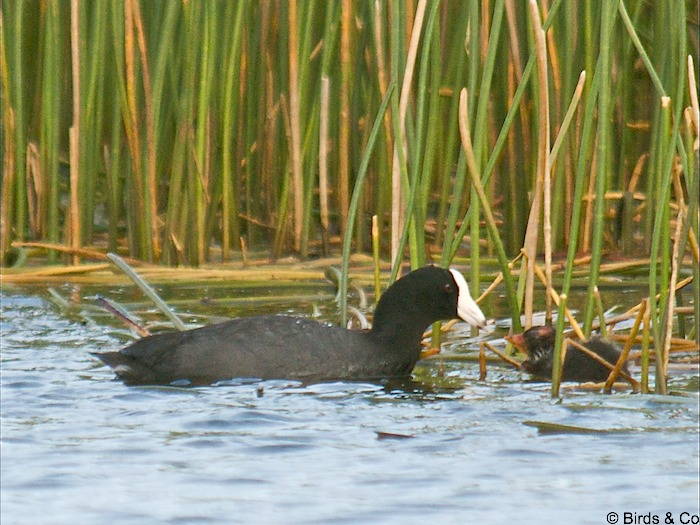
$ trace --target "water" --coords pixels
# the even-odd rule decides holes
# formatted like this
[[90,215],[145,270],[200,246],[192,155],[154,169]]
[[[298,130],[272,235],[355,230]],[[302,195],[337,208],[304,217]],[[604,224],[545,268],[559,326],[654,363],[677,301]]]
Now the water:
[[[119,348],[125,339],[109,324],[70,320],[39,296],[7,290],[2,297],[1,440],[1,524],[36,523],[404,523],[605,523],[608,512],[627,512],[659,514],[661,524],[669,511],[678,524],[681,511],[698,515],[699,419],[697,371],[675,376],[671,386],[683,396],[652,396],[567,392],[560,403],[551,402],[547,384],[528,382],[525,375],[491,364],[487,381],[479,382],[476,363],[453,360],[423,362],[416,371],[417,381],[402,384],[334,383],[307,385],[289,381],[231,381],[218,386],[191,388],[124,386],[87,352]],[[619,432],[596,434],[540,434],[537,429],[522,423],[529,419]],[[474,342],[459,332],[447,349],[465,353],[474,349]],[[308,304],[274,307],[310,312]],[[381,438],[378,432],[412,436]]]

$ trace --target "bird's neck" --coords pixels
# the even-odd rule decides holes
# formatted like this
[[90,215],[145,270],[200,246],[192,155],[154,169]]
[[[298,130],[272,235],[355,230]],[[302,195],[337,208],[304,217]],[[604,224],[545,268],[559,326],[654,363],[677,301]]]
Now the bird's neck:
[[423,333],[432,322],[424,313],[413,307],[410,303],[401,309],[387,308],[380,301],[375,312],[371,333],[373,337],[381,340],[390,346],[405,351],[409,350],[419,352]]

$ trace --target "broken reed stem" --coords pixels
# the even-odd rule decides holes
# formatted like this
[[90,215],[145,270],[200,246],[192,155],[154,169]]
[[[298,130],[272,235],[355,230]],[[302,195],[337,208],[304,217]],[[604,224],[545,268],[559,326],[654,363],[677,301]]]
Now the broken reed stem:
[[186,326],[180,319],[160,297],[152,287],[142,278],[120,257],[113,253],[108,253],[107,257],[110,261],[127,275],[154,303],[171,321],[178,330],[182,331],[186,330]]
[[[597,354],[587,348],[582,344],[572,339],[568,339],[567,343],[576,349],[582,352],[610,370],[614,370],[614,365],[602,358]],[[633,389],[638,390],[639,384],[637,381],[624,371],[620,370],[618,375],[629,382]]]
[[[628,358],[630,351],[646,312],[646,303],[644,303],[636,318],[627,340],[624,345],[623,349],[614,367],[611,371],[605,383],[604,391],[607,395],[611,393],[612,387],[621,371]],[[638,384],[634,391],[638,391]]]
[[[499,272],[499,273],[494,279],[484,292],[480,294],[478,298],[475,300],[479,305],[504,279],[503,272]],[[511,274],[515,263],[523,256],[522,252],[519,252],[517,256],[508,263],[508,269]]]
[[496,355],[502,360],[520,370],[522,367],[521,363],[511,358],[490,344],[490,343],[483,341],[480,346],[482,348],[484,347],[488,349]]
[[134,330],[141,337],[146,337],[151,335],[149,330],[142,326],[132,319],[122,306],[104,297],[99,296],[96,300],[97,304],[109,312],[124,323],[129,328]]
[[586,70],[580,72],[580,74],[578,82],[566,113],[548,158],[548,171],[551,171],[567,133],[570,124],[577,108],[585,85],[586,75]]
[[[541,180],[543,195],[543,227],[546,286],[547,290],[545,314],[546,322],[551,322],[552,316],[552,300],[549,291],[552,286],[552,264],[551,260],[552,246],[551,207],[552,189],[551,184],[550,143],[550,119],[547,46],[545,34],[541,24],[541,20],[536,0],[530,0],[529,5],[531,18],[535,35],[535,42],[537,61],[539,102],[537,172],[536,185]],[[534,243],[529,246],[536,250],[536,237]],[[533,300],[533,294],[529,294],[529,300]],[[534,279],[528,281],[534,284]],[[532,252],[533,262],[535,254]],[[531,304],[529,310],[533,310]]]

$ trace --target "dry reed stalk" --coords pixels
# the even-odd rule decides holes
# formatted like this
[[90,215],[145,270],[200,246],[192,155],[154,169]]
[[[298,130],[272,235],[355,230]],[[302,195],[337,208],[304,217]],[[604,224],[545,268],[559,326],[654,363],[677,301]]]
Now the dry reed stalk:
[[547,170],[551,172],[551,170],[557,158],[559,150],[568,130],[570,123],[577,108],[585,85],[586,74],[585,70],[580,73],[578,82],[573,94],[562,124],[557,134],[549,156]]
[[70,283],[76,285],[93,285],[112,286],[116,284],[128,284],[128,280],[116,277],[108,268],[103,271],[97,271],[84,274],[48,275],[49,276],[35,275],[30,275],[26,276],[18,274],[14,275],[0,273],[0,281],[3,285],[7,283],[16,284],[34,284],[42,286],[49,285],[62,285]]
[[511,273],[512,264],[508,262],[494,217],[482,184],[475,157],[469,127],[468,98],[467,88],[463,88],[460,93],[458,118],[460,137],[465,156],[469,174],[474,192],[479,200],[491,241],[495,247],[499,263],[501,267],[511,314],[512,325],[515,330],[520,330],[520,317],[517,296]]
[[665,377],[667,368],[672,335],[674,311],[676,295],[675,290],[679,267],[681,262],[682,256],[679,252],[682,241],[680,232],[682,228],[685,217],[685,209],[681,207],[676,220],[676,224],[671,262],[671,274],[669,288],[669,296],[666,310],[666,314],[663,350],[663,371]]
[[482,345],[490,350],[502,360],[507,363],[513,366],[517,369],[522,369],[521,363],[509,357],[497,349],[487,342],[482,342]]
[[[509,30],[509,38],[513,60],[508,62],[509,66],[514,65],[514,71],[518,84],[521,84],[524,69],[522,64],[519,40],[517,33],[517,14],[515,11],[515,6],[512,0],[506,0],[505,4],[507,21]],[[527,104],[522,104],[518,111],[519,115],[522,135],[524,158],[530,158],[530,147],[529,120],[528,116],[529,112],[529,108]],[[509,104],[513,97],[509,96]]]
[[489,295],[503,280],[503,275],[500,271],[496,277],[487,288],[475,301],[479,303]]
[[378,219],[378,215],[372,215],[372,225],[371,229],[374,273],[374,286],[375,306],[377,303],[381,294],[380,271],[381,271],[380,264],[380,243]]
[[242,264],[244,268],[248,266],[249,262],[248,252],[247,245],[245,238],[246,237],[240,236],[239,238],[240,246],[241,250]]
[[[649,258],[640,259],[625,261],[602,264],[600,267],[600,273],[605,273],[618,272],[632,269],[638,267],[643,267],[649,264]],[[576,276],[586,275],[589,273],[587,269],[585,270],[576,271],[572,274]]]
[[480,35],[480,62],[485,64],[488,53],[489,39],[489,29],[491,25],[490,18],[490,14],[491,10],[490,5],[490,0],[484,0],[480,9],[481,19],[479,23]]
[[685,315],[689,315],[693,313],[694,311],[694,307],[692,306],[678,306],[674,308],[674,312],[677,314]]
[[[382,0],[375,0],[373,7],[373,12],[374,16],[373,33],[375,52],[375,56],[377,67],[377,76],[380,94],[382,98],[385,96],[389,83],[385,57],[385,52],[384,37],[382,29],[383,25],[382,14]],[[390,108],[385,115],[384,120],[385,144],[387,151],[387,156],[391,155],[392,134],[391,117]]]
[[485,346],[483,342],[479,346],[479,380],[482,381],[486,379],[487,375],[487,364],[485,352],[484,350]]
[[598,285],[594,286],[593,291],[598,312],[598,320],[599,318],[598,326],[600,330],[600,334],[603,338],[607,336],[607,324],[605,321],[605,311],[603,306],[602,299]]
[[319,134],[319,194],[320,216],[323,238],[324,254],[328,251],[329,208],[328,189],[328,160],[329,132],[330,86],[328,76],[323,75],[321,79],[320,113]]
[[[562,389],[566,391],[581,391],[585,392],[592,391],[600,391],[604,386],[604,382],[586,382],[588,383],[583,383],[571,385],[562,385]],[[633,388],[626,383],[622,383],[618,382],[613,385],[613,388],[617,391],[624,391]]]
[[649,153],[645,152],[638,158],[635,164],[629,183],[627,191],[634,194],[643,170],[646,161],[649,157]]
[[[547,167],[545,159],[549,153],[549,132],[548,99],[547,90],[541,86],[547,85],[546,45],[542,49],[543,36],[539,13],[535,0],[530,0],[529,7],[535,35],[538,72],[538,78],[540,82],[539,97],[539,111],[537,171],[532,202],[528,219],[524,243],[526,258],[526,274],[524,308],[525,322],[525,329],[532,326],[534,296],[534,268],[537,249],[540,215],[542,204],[545,173]],[[551,319],[551,304],[548,309]],[[551,221],[550,223],[550,236],[551,234]],[[547,299],[549,305],[549,295]]]
[[[561,73],[561,69],[553,27],[550,25],[549,29],[545,32],[548,54],[548,61],[551,66],[553,85],[554,83],[554,93],[555,101],[554,108],[555,112],[558,111],[561,106],[561,80],[563,76]],[[549,16],[548,0],[543,0],[542,5],[542,20],[546,20]]]
[[[80,162],[80,143],[81,95],[80,72],[80,34],[79,30],[80,6],[79,0],[71,0],[70,9],[72,86],[73,98],[72,124],[69,130],[70,183],[70,238],[72,248],[77,249],[81,246],[81,231],[79,189],[80,174],[79,170]],[[72,258],[73,264],[79,264],[79,258],[75,253]]]
[[[604,200],[619,200],[624,198],[626,192],[612,190],[614,191],[606,191],[604,195]],[[632,196],[635,200],[646,201],[646,194],[639,192],[633,192]],[[582,200],[586,202],[590,202],[595,200],[596,194],[590,193],[582,196]],[[668,203],[672,208],[674,207],[673,203]]]
[[[669,340],[671,341],[671,346],[677,348],[681,348],[690,350],[696,348],[696,345],[694,341],[686,339],[673,337]],[[614,341],[623,342],[627,342],[628,336],[620,334],[610,334],[607,338]],[[643,338],[639,335],[634,338],[634,343],[641,343]],[[649,343],[652,344],[656,341],[653,336],[649,336]]]
[[303,174],[301,144],[300,104],[298,56],[299,52],[298,45],[297,2],[293,1],[288,3],[288,13],[289,35],[288,43],[289,61],[289,103],[291,135],[291,159],[293,187],[294,225],[294,248],[298,253],[301,249],[301,243],[303,220]]
[[535,39],[537,59],[539,103],[538,145],[537,168],[538,173],[537,179],[542,179],[543,203],[543,230],[545,269],[546,280],[545,285],[547,289],[545,315],[546,320],[550,322],[552,318],[552,301],[550,291],[552,287],[552,260],[551,196],[552,191],[551,182],[550,143],[550,133],[548,63],[546,36],[542,26],[538,6],[536,0],[530,0],[529,5],[531,18],[535,35]]
[[[614,367],[611,371],[605,383],[604,392],[607,394],[611,393],[611,389],[628,358],[633,343],[646,312],[646,302],[645,302],[639,312],[628,337],[624,345],[621,353]],[[636,391],[639,388],[635,388]]]
[[698,100],[698,92],[696,82],[694,66],[692,55],[688,55],[687,60],[687,68],[689,91],[692,109],[692,120],[694,124],[696,137],[693,148],[698,149],[698,134],[700,134],[700,106]]
[[423,341],[420,343],[426,347],[421,350],[419,359],[421,360],[426,359],[432,357],[441,353],[441,349],[434,347],[430,347],[430,341]]
[[[68,246],[58,244],[38,242],[27,242],[13,241],[10,246],[16,247],[37,248],[65,253],[81,257],[102,260],[106,260],[107,258],[105,253],[99,251],[86,248],[80,248],[76,249]],[[132,265],[142,265],[147,263],[134,258],[123,257],[125,261]]]
[[[397,253],[404,221],[404,200],[401,171],[400,158],[407,159],[406,136],[405,124],[418,47],[420,39],[427,0],[419,0],[414,19],[410,38],[399,101],[399,135],[395,137],[392,161],[392,220],[391,243],[391,258],[394,263],[397,259]],[[398,152],[400,147],[403,153]]]
[[[584,340],[585,338],[584,334],[580,326],[575,317],[568,307],[565,307],[565,313],[573,330],[579,339]],[[547,290],[551,298],[557,307],[560,303],[560,295],[551,287]],[[534,268],[535,273],[542,283],[546,285],[546,277],[539,265],[535,265]]]
[[[692,346],[672,346],[670,349],[670,354],[683,354],[675,358],[673,362],[669,362],[669,370],[675,364],[689,362],[698,362],[700,359],[700,355],[692,356],[686,355],[690,353],[697,352],[700,350],[700,346],[693,343]],[[636,360],[642,357],[642,350],[630,351],[630,359]],[[651,355],[649,360],[655,361],[655,356]]]
[[514,0],[505,0],[506,17],[509,33],[509,40],[511,52],[513,59],[508,63],[514,65],[514,72],[518,83],[520,83],[522,79],[522,73],[523,69],[518,35],[517,20],[517,15],[515,9]]
[[[573,260],[572,266],[576,267],[587,264],[591,261],[591,255],[584,255]],[[557,271],[564,269],[566,266],[566,261],[563,261],[554,265],[552,270]]]
[[340,54],[341,70],[340,103],[339,139],[338,152],[339,157],[338,166],[338,198],[341,234],[347,227],[349,204],[350,141],[351,122],[350,115],[351,65],[351,39],[352,17],[352,0],[343,0],[341,7],[341,31]]
[[[589,357],[596,361],[610,370],[614,370],[614,366],[609,362],[590,350],[582,344],[572,339],[565,339],[565,344],[571,346],[587,355]],[[635,391],[639,391],[639,383],[627,373],[621,370],[619,372],[619,376],[627,380]]]
[[[683,189],[680,177],[682,167],[677,164],[672,173],[672,181],[678,209],[678,218],[683,211],[683,217],[687,217],[688,209],[685,203]],[[700,249],[695,233],[692,228],[688,228],[687,236],[690,247],[691,253],[697,264],[700,259]]]
[[688,242],[690,246],[692,256],[696,264],[700,264],[700,246],[696,237],[692,229],[688,227]]
[[[622,314],[611,319],[608,323],[609,324],[632,317],[630,314],[635,314],[639,310],[646,299],[636,305],[632,307]],[[693,281],[693,276],[690,276],[678,282],[674,288],[676,292],[689,284]],[[660,293],[656,295],[657,301],[660,297]],[[630,316],[628,317],[622,317],[624,316]]]
[[104,297],[99,296],[95,302],[122,322],[127,328],[132,329],[141,337],[146,337],[151,335],[149,330],[139,324],[127,314],[123,307]]
[[[503,273],[499,272],[498,274],[484,292],[477,298],[475,300],[479,305],[504,279]],[[512,273],[513,268],[515,263],[523,256],[521,251],[516,257],[509,262],[508,266]],[[450,322],[443,324],[443,331],[445,331],[445,326],[449,325]],[[454,325],[453,323],[450,327]]]
[[148,298],[152,300],[155,305],[162,313],[166,315],[178,330],[182,331],[186,330],[186,326],[173,310],[167,305],[148,282],[125,262],[122,258],[117,255],[109,252],[107,256],[111,263],[123,272]]
[[72,274],[82,274],[101,271],[110,269],[111,264],[85,264],[66,266],[52,266],[43,268],[33,269],[30,271],[23,270],[19,272],[7,269],[3,269],[2,278],[3,283],[12,283],[31,282],[38,278],[43,278],[55,276],[66,276]]

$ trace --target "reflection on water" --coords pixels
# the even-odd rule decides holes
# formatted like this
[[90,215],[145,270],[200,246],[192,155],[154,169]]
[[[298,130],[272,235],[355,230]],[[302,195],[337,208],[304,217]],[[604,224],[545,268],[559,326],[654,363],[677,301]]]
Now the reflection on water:
[[[604,523],[607,512],[698,512],[698,382],[693,372],[674,378],[674,389],[685,389],[685,396],[643,396],[626,393],[604,396],[596,393],[568,392],[560,404],[550,401],[548,385],[529,382],[518,371],[491,367],[488,380],[479,383],[476,363],[457,361],[428,361],[420,365],[414,381],[380,384],[338,382],[310,385],[289,381],[227,381],[207,388],[126,387],[87,353],[117,348],[124,342],[118,331],[103,324],[68,320],[40,298],[5,293],[2,298],[1,439],[1,524],[28,523],[420,523],[428,519],[436,523]],[[543,434],[521,423],[532,419],[589,428],[627,430],[608,434]],[[458,351],[470,350],[469,341],[452,341]],[[412,437],[379,440],[378,432]]]

